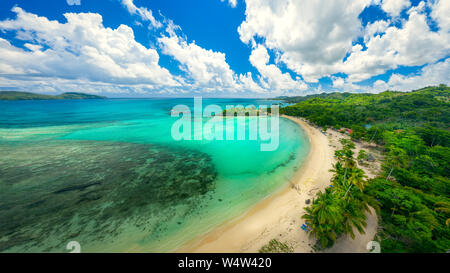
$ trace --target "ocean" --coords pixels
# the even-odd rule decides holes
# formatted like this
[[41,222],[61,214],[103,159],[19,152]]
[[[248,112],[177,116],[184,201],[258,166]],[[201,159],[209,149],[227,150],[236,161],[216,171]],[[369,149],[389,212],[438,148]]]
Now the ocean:
[[[274,151],[261,151],[262,139],[230,140],[174,140],[171,133],[172,126],[179,118],[170,116],[174,105],[185,105],[194,110],[194,99],[107,99],[94,100],[0,101],[0,252],[68,252],[67,243],[74,241],[80,244],[82,252],[170,252],[187,242],[242,214],[258,202],[286,186],[305,159],[310,149],[307,137],[301,128],[290,120],[279,118],[279,145]],[[269,105],[278,101],[251,99],[203,99],[203,107],[214,104],[224,108],[228,105]],[[250,119],[257,117],[234,117],[235,124],[244,124],[248,136]]]

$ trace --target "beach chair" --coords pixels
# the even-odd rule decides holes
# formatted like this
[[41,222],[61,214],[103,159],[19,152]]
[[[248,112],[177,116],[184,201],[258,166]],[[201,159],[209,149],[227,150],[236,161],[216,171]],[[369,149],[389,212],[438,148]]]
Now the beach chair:
[[301,227],[303,230],[308,232],[312,230],[311,229],[308,222],[306,222],[306,223],[301,226]]

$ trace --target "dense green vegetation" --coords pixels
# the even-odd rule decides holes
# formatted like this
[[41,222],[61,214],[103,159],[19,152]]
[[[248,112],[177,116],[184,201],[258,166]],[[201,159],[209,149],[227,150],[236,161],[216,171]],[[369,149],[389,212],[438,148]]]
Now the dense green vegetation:
[[310,207],[305,208],[306,213],[302,218],[306,220],[310,231],[310,235],[316,237],[320,248],[329,247],[333,245],[340,235],[347,234],[354,238],[354,229],[358,230],[358,232],[363,233],[366,226],[366,212],[369,212],[369,205],[378,208],[378,205],[374,198],[364,193],[367,182],[366,177],[362,169],[358,168],[354,156],[353,149],[356,147],[352,141],[345,139],[340,139],[344,149],[335,151],[337,163],[333,165],[333,169],[331,170],[334,174],[332,180],[332,187],[327,188],[324,194],[320,191]]
[[46,95],[26,92],[8,91],[0,91],[0,100],[49,100],[72,99],[103,99],[107,97],[88,94],[72,92],[69,92],[54,96],[52,95]]
[[[378,94],[359,94],[343,93],[321,94],[302,101],[294,106],[284,107],[280,112],[284,114],[304,117],[320,126],[347,127],[353,129],[356,138],[361,138],[364,134],[371,137],[377,130],[390,129],[402,129],[406,127],[420,127],[428,123],[434,127],[447,129],[450,120],[449,87],[443,86],[427,88],[408,93],[388,91]],[[378,133],[375,140],[381,140],[382,138],[380,133]],[[372,126],[367,132],[365,126],[370,125]]]
[[[376,200],[380,208],[380,230],[377,235],[383,252],[447,252],[450,248],[450,182],[449,178],[450,154],[450,134],[449,130],[450,108],[450,88],[444,85],[440,85],[406,93],[389,91],[378,94],[355,94],[343,93],[323,94],[305,99],[293,106],[282,108],[279,113],[295,116],[301,116],[322,127],[329,126],[338,129],[343,127],[353,129],[350,135],[355,141],[362,140],[376,143],[384,147],[383,171],[377,178],[369,180],[361,193]],[[318,196],[313,205],[322,202],[330,209],[337,206],[328,196],[330,189]],[[343,232],[341,227],[331,227],[336,236]],[[333,235],[326,235],[327,240],[333,241]],[[334,171],[343,174],[336,165]],[[325,239],[322,245],[331,245]],[[365,156],[361,155],[358,160]]]

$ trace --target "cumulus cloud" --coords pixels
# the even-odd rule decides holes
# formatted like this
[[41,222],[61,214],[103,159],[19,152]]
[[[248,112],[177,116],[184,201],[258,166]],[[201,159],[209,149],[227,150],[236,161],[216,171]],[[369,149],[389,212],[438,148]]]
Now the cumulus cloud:
[[431,6],[432,10],[431,15],[432,17],[438,24],[443,31],[447,31],[447,34],[450,30],[450,15],[449,17],[450,11],[450,1],[441,0],[437,0],[436,2],[435,0]]
[[225,59],[225,54],[219,52],[215,52],[211,50],[207,50],[197,45],[193,42],[189,43],[177,36],[172,36],[170,37],[161,37],[158,40],[161,45],[162,53],[171,56],[182,64],[181,68],[187,72],[199,85],[206,86],[210,85],[220,87],[233,87],[234,83],[234,73],[230,68]]
[[154,18],[153,14],[151,10],[144,7],[137,7],[133,2],[133,0],[122,0],[122,5],[126,7],[129,13],[132,14],[138,15],[141,19],[145,21],[149,21],[153,27],[159,28],[162,27],[162,24]]
[[251,73],[244,75],[237,75],[230,67],[226,60],[226,54],[205,49],[195,44],[195,42],[189,43],[183,38],[179,36],[175,33],[173,24],[169,24],[167,32],[171,35],[162,37],[158,39],[163,54],[171,56],[181,64],[180,68],[186,72],[192,79],[195,87],[206,91],[227,90],[233,91],[248,90],[256,92],[263,90],[253,81]]
[[426,65],[416,73],[408,75],[404,75],[396,73],[392,74],[387,81],[379,80],[375,81],[372,85],[366,85],[362,86],[357,84],[353,84],[348,78],[336,77],[331,77],[333,83],[332,85],[335,91],[346,92],[371,92],[376,93],[388,90],[403,91],[417,90],[418,89],[429,86],[435,86],[441,84],[450,85],[449,70],[450,72],[450,58],[445,59],[445,60]]
[[368,0],[338,0],[334,1],[322,0],[307,0],[303,1],[285,0],[264,1],[260,0],[247,0],[246,19],[240,26],[238,30],[242,42],[254,44],[254,37],[261,37],[265,39],[265,46],[270,49],[281,51],[281,61],[285,63],[288,68],[303,76],[306,81],[315,82],[322,77],[335,72],[335,65],[341,62],[352,47],[352,41],[362,33],[362,27],[358,15],[372,2]]
[[367,25],[364,32],[364,40],[366,43],[369,39],[378,34],[383,34],[389,26],[390,24],[390,22],[383,20],[379,20],[381,21],[376,21]]
[[333,87],[338,88],[343,88],[346,84],[345,80],[343,79],[345,78],[339,77],[334,77],[334,76],[330,79],[332,79],[332,83]]
[[[364,93],[373,92],[377,92],[378,90],[379,89],[375,90],[369,85],[361,85],[352,83],[348,78],[345,78],[333,76],[331,77],[332,83],[332,91],[343,92],[359,93],[366,92]],[[384,89],[385,90],[380,90],[382,91],[386,90]]]
[[389,79],[387,83],[382,81],[378,81],[374,83],[374,89],[380,90],[384,90],[388,89],[392,90],[405,91],[413,90],[428,86],[434,86],[442,84],[450,85],[449,70],[450,72],[450,58],[446,59],[446,60],[425,66],[417,75],[409,75],[393,74]]
[[14,45],[9,41],[0,37],[0,78],[3,88],[9,88],[50,92],[63,91],[77,91],[81,89],[85,92],[111,92],[115,93],[128,92],[140,93],[145,92],[183,93],[193,91],[209,92],[226,90],[232,92],[248,91],[253,92],[267,92],[259,84],[254,81],[252,73],[237,74],[229,67],[224,53],[202,48],[194,43],[189,43],[175,33],[182,30],[170,20],[164,20],[167,36],[162,36],[157,40],[161,51],[180,62],[180,66],[188,76],[175,76],[159,65],[159,52],[153,48],[146,48],[135,40],[133,30],[124,24],[115,29],[103,27],[101,15],[92,13],[64,13],[67,22],[61,23],[25,11],[19,7],[15,7],[11,10],[16,14],[16,18],[0,21],[0,30],[15,33],[17,39],[24,41],[23,47]]
[[270,57],[266,48],[262,45],[258,45],[252,52],[249,58],[252,65],[257,69],[260,74],[260,79],[263,86],[267,89],[273,90],[275,92],[288,90],[297,91],[302,91],[307,89],[307,85],[299,78],[293,80],[291,76],[287,73],[283,73],[278,67],[273,64],[269,64]]
[[372,76],[382,74],[390,69],[395,69],[399,66],[418,66],[434,62],[450,54],[450,37],[448,29],[441,28],[437,33],[430,30],[425,14],[414,11],[409,14],[409,19],[405,21],[402,28],[391,26],[384,30],[384,35],[377,35],[370,37],[366,43],[367,49],[363,50],[361,45],[355,45],[352,49],[351,54],[343,64],[339,67],[342,72],[349,74],[350,79],[355,82],[369,78]]
[[16,19],[0,21],[0,30],[15,32],[17,39],[26,41],[24,49],[16,46],[0,37],[0,75],[16,81],[31,82],[37,82],[45,78],[60,79],[65,81],[76,80],[105,84],[128,85],[145,85],[147,89],[182,86],[182,80],[174,76],[166,69],[159,66],[159,55],[155,49],[147,48],[135,41],[133,30],[125,25],[120,25],[117,29],[105,28],[102,23],[102,15],[90,13],[64,13],[67,22],[50,21],[45,17],[41,17],[23,10],[19,7],[14,7],[12,11],[17,15]]
[[30,91],[40,93],[52,93],[59,94],[65,92],[79,92],[96,94],[100,94],[104,93],[120,95],[132,94],[134,95],[157,94],[163,93],[167,94],[173,91],[178,91],[178,88],[173,88],[157,87],[152,85],[140,84],[131,85],[127,84],[122,84],[102,82],[95,82],[83,79],[69,79],[49,77],[14,77],[4,76],[0,74],[1,87],[7,90],[11,90]]
[[[315,82],[324,77],[328,77],[338,73],[344,73],[348,75],[347,81],[356,83],[400,66],[419,66],[435,62],[450,54],[449,15],[449,1],[434,1],[430,6],[432,10],[431,17],[438,23],[439,31],[430,30],[428,17],[424,12],[424,2],[407,10],[408,18],[400,20],[400,24],[394,24],[389,20],[374,21],[363,27],[359,17],[363,10],[371,5],[377,5],[394,17],[412,5],[408,0],[386,0],[382,1],[358,0],[306,0],[302,1],[288,0],[275,0],[271,1],[255,0],[246,0],[246,19],[238,29],[240,39],[255,48],[257,39],[262,39],[264,46],[269,49],[277,52],[279,61],[284,63],[291,70],[303,77],[306,82]],[[364,43],[355,43],[359,37],[363,38]]]
[[407,8],[411,6],[411,4],[409,0],[383,0],[381,6],[384,11],[393,17],[396,17],[400,15],[400,12]]

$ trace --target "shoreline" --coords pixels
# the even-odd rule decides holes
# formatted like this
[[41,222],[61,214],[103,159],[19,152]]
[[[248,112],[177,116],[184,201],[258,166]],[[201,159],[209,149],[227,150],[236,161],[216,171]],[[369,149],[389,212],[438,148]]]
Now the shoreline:
[[189,241],[174,251],[177,252],[201,252],[205,253],[238,252],[256,252],[273,238],[291,244],[296,252],[311,252],[313,243],[309,238],[307,233],[299,228],[304,222],[301,218],[307,199],[312,201],[317,191],[323,190],[329,185],[332,175],[328,170],[332,168],[334,150],[329,144],[327,137],[318,130],[300,119],[283,115],[282,117],[297,123],[305,132],[310,142],[310,151],[302,165],[291,178],[291,182],[279,191],[261,201],[239,217],[228,221],[204,235]]

